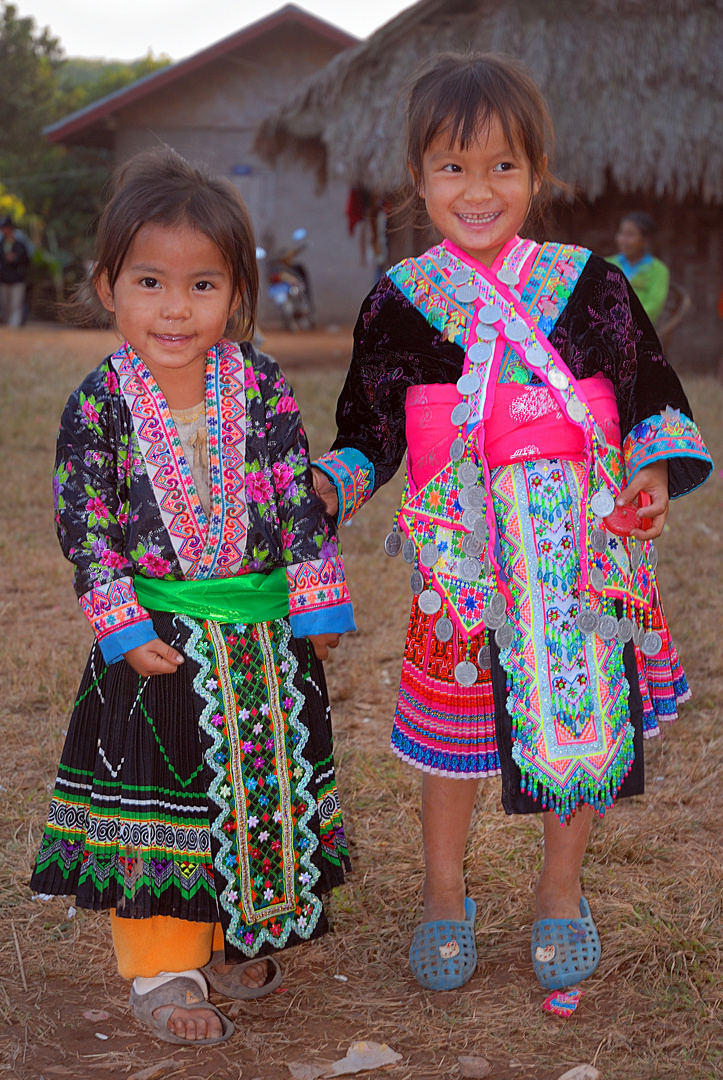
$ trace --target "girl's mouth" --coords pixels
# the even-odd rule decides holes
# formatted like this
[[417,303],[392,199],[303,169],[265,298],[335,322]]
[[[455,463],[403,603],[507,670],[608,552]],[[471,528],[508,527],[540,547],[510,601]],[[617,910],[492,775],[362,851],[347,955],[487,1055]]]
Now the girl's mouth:
[[155,333],[152,336],[162,343],[171,345],[184,343],[190,340],[190,335],[170,334],[164,334]]
[[458,212],[457,217],[466,224],[474,226],[483,225],[487,225],[498,219],[503,211],[494,211],[496,212],[478,213],[464,213]]

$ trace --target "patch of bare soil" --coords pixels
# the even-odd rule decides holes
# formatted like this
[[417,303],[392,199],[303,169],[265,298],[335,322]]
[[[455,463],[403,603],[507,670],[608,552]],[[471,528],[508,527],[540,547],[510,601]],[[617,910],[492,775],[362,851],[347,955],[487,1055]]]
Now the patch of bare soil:
[[[89,643],[90,633],[74,601],[70,572],[53,535],[50,481],[57,421],[68,393],[116,342],[111,333],[33,328],[0,332],[0,451],[2,458],[0,712],[0,921],[0,1069],[22,1080],[130,1077],[156,1060],[179,1062],[166,1076],[195,1080],[288,1080],[287,1062],[339,1058],[352,1041],[366,1038],[388,1043],[403,1056],[401,1063],[368,1076],[408,1080],[459,1076],[458,1054],[482,1054],[493,1066],[490,1080],[554,1080],[574,1064],[593,1061],[606,1080],[710,1080],[721,1075],[721,951],[723,926],[721,772],[723,761],[720,628],[723,623],[723,515],[721,469],[703,488],[673,506],[659,549],[663,597],[695,696],[663,738],[646,743],[648,794],[622,803],[595,824],[583,878],[603,940],[603,960],[571,1020],[548,1015],[528,960],[533,890],[542,855],[539,820],[504,817],[495,780],[482,783],[466,861],[469,890],[478,903],[479,969],[459,993],[425,994],[409,974],[406,957],[411,932],[419,918],[422,871],[418,773],[399,762],[387,749],[409,606],[407,576],[400,560],[386,559],[380,546],[400,495],[399,477],[366,506],[342,536],[359,632],[345,640],[327,667],[334,717],[338,773],[355,868],[351,882],[330,900],[333,934],[284,955],[285,984],[268,1000],[234,1007],[237,1034],[217,1049],[187,1049],[154,1042],[126,1011],[128,986],[115,972],[106,916],[68,911],[73,899],[33,900],[26,883],[42,830],[64,732]],[[332,436],[334,406],[349,356],[349,335],[268,335],[263,347],[279,357],[297,391],[314,452],[325,450]],[[723,387],[711,378],[686,383],[697,417],[719,465],[723,462]],[[88,1008],[108,1012],[107,1020],[87,1020]]]

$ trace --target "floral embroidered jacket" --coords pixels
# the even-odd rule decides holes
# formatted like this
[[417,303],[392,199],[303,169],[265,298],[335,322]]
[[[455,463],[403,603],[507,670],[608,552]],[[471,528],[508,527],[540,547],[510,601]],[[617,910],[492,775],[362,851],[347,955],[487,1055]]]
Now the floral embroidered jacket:
[[[669,458],[669,487],[672,498],[683,495],[704,482],[712,466],[676,373],[666,361],[653,327],[623,273],[599,256],[589,256],[570,296],[544,298],[542,318],[551,325],[546,335],[575,377],[582,380],[600,372],[612,381],[616,391],[628,478],[643,466],[662,458]],[[455,340],[454,326],[437,331],[385,275],[365,300],[356,325],[351,366],[337,406],[338,435],[330,450],[318,463],[334,483],[339,494],[339,524],[345,522],[397,471],[405,452],[405,398],[409,386],[428,384],[454,384],[462,373],[465,352]],[[506,375],[505,381],[536,381],[521,364]]]
[[58,439],[54,483],[57,531],[64,554],[75,565],[75,588],[107,662],[119,660],[125,652],[156,637],[149,613],[139,605],[133,584],[134,575],[173,580],[223,578],[287,567],[291,623],[294,636],[354,630],[353,613],[333,522],[314,493],[311,483],[307,442],[296,401],[276,363],[248,343],[236,344],[223,340],[208,353],[206,373],[206,409],[211,501],[210,517],[204,512],[170,410],[151,373],[127,343],[90,373],[65,406]]

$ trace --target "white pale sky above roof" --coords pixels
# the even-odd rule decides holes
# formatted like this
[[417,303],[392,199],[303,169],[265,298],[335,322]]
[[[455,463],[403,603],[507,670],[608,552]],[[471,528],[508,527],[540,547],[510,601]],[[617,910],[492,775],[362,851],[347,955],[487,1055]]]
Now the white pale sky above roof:
[[[161,0],[50,0],[12,0],[21,16],[32,16],[40,27],[49,26],[54,36],[59,38],[67,56],[102,57],[127,60],[143,56],[150,48],[155,54],[166,53],[176,61],[201,49],[284,6],[284,0]],[[410,0],[303,0],[296,5],[358,37],[364,37],[411,4]]]

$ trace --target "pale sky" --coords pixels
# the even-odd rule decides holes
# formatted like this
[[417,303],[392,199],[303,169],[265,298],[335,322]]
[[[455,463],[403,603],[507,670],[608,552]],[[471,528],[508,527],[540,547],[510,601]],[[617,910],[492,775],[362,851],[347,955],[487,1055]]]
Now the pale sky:
[[[174,59],[180,59],[201,49],[284,6],[284,0],[139,0],[12,0],[21,16],[32,16],[40,27],[49,26],[54,36],[59,38],[67,56],[103,57],[126,60],[141,57],[151,48],[155,54],[165,53]],[[411,6],[410,0],[303,0],[296,5],[358,37],[364,37],[405,8]]]

